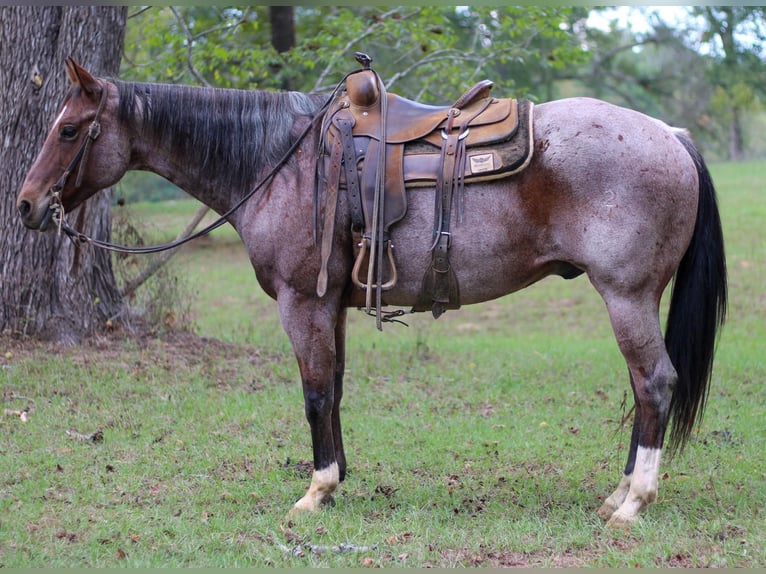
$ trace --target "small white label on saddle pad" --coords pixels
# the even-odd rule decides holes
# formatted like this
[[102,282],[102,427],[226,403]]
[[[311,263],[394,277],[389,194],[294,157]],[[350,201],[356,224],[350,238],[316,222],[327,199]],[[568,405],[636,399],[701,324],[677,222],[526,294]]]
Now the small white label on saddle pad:
[[492,152],[487,154],[478,154],[469,157],[471,174],[475,174],[493,171],[495,169],[493,156]]

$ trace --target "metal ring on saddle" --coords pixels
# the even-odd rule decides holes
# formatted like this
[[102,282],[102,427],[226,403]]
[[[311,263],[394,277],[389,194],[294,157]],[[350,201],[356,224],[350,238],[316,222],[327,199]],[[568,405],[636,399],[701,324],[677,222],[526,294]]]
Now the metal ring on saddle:
[[[466,129],[465,131],[460,134],[459,133],[458,140],[462,140],[466,138],[470,132],[470,129]],[[449,138],[449,134],[447,134],[445,129],[444,128],[441,132],[441,136],[443,140],[447,140]]]

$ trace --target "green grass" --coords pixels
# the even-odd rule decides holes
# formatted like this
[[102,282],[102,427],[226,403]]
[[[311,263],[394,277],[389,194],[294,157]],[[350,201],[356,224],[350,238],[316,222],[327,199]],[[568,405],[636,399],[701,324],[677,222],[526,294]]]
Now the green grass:
[[[627,453],[630,429],[619,424],[630,408],[626,369],[614,341],[602,301],[584,278],[568,282],[553,278],[501,300],[448,313],[436,322],[425,313],[406,317],[409,327],[387,326],[378,334],[373,319],[351,311],[343,420],[350,471],[331,505],[316,514],[288,521],[284,515],[309,484],[311,451],[297,369],[273,302],[259,290],[242,246],[230,228],[181,251],[171,265],[184,279],[199,340],[184,335],[104,341],[73,349],[0,341],[2,409],[17,409],[33,403],[28,423],[9,415],[0,419],[0,566],[322,566],[343,567],[366,566],[764,566],[765,561],[763,445],[766,441],[766,368],[763,364],[766,250],[762,229],[766,208],[761,196],[766,162],[713,166],[722,212],[730,275],[730,315],[720,342],[706,418],[684,454],[663,462],[659,499],[629,532],[606,530],[595,512],[618,482]],[[160,240],[172,237],[197,208],[192,202],[131,207],[150,222]],[[67,430],[87,435],[101,429],[103,442],[77,440]]]

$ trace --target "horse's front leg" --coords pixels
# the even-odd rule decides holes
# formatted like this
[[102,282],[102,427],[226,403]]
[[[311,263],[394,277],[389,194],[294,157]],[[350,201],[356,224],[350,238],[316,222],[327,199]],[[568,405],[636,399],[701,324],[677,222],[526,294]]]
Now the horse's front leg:
[[[338,301],[326,296],[322,299],[291,292],[279,294],[278,301],[281,321],[294,349],[300,371],[302,381],[306,416],[311,430],[314,469],[311,484],[305,495],[295,503],[293,511],[313,511],[329,500],[341,479],[341,473],[334,434],[334,425],[340,431],[339,421],[333,421],[336,404],[335,388],[336,382],[336,328],[342,314]],[[340,445],[340,436],[336,441]]]
[[339,469],[339,477],[340,483],[344,481],[346,473],[346,461],[342,438],[340,415],[340,406],[343,393],[343,382],[345,370],[345,353],[347,309],[343,307],[338,310],[338,317],[335,329],[335,366],[334,389],[334,400],[332,418],[333,437],[335,446],[335,454]]

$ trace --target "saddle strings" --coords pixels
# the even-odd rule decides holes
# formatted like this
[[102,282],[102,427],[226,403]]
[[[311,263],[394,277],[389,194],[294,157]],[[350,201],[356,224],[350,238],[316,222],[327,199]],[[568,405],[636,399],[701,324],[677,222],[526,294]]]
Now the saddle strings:
[[376,271],[375,284],[375,291],[376,327],[381,331],[381,316],[384,254],[385,246],[385,229],[382,229],[385,205],[386,130],[387,118],[387,93],[385,87],[378,73],[368,67],[369,70],[373,72],[379,92],[379,98],[381,103],[380,124],[380,144],[378,152],[373,207],[371,236],[370,241],[371,246],[366,291],[366,313],[370,315],[373,281],[373,270]]

